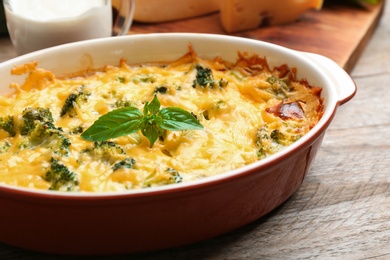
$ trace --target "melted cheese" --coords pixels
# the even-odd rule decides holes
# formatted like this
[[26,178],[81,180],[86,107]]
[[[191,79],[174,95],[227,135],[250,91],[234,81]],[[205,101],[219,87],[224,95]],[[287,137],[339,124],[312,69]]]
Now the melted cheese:
[[[92,75],[66,78],[53,76],[51,72],[39,69],[35,65],[27,64],[19,68],[15,68],[14,73],[25,72],[31,75],[23,85],[12,85],[17,90],[12,95],[0,97],[0,119],[12,115],[18,131],[13,138],[6,130],[0,128],[0,182],[6,184],[41,189],[49,189],[51,184],[46,177],[53,159],[58,161],[74,174],[77,181],[77,190],[89,192],[135,189],[195,180],[218,174],[253,163],[288,146],[309,131],[321,117],[323,108],[320,96],[321,88],[311,86],[305,81],[295,79],[295,70],[283,65],[270,70],[264,59],[254,56],[247,56],[240,53],[236,63],[232,64],[217,58],[213,60],[202,60],[191,51],[180,60],[166,64],[153,64],[131,65],[122,60],[119,66],[108,66]],[[151,148],[148,140],[140,132],[110,140],[124,153],[109,153],[85,152],[95,144],[80,138],[80,133],[74,129],[86,129],[102,115],[117,108],[119,104],[130,104],[142,110],[145,102],[153,99],[156,92],[163,107],[178,107],[194,114],[203,126],[205,130],[181,131],[166,131],[163,140],[158,140]],[[22,115],[26,108],[39,108],[50,109],[54,124],[70,142],[69,151],[66,155],[60,154],[51,148],[49,139],[35,145],[30,144],[27,136],[21,134],[20,130],[24,123]],[[195,84],[198,66],[210,69],[215,83],[203,87]],[[60,117],[63,106],[69,96],[81,91],[89,94],[82,100],[73,102],[73,111]],[[133,160],[133,167],[114,169],[115,164],[126,159]],[[155,91],[164,86],[164,92]],[[66,190],[68,186],[64,185],[60,190]]]
[[310,9],[315,9],[319,10],[322,6],[323,0],[281,0],[277,1],[271,0],[223,0],[220,7],[221,23],[224,29],[228,32],[234,32],[258,28],[260,25],[271,25],[282,24],[295,21],[306,11]]

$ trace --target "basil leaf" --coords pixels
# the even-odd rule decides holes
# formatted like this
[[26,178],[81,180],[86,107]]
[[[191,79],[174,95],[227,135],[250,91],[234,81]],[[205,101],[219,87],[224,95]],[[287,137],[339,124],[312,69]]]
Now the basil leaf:
[[162,119],[157,120],[157,124],[163,129],[170,130],[200,130],[204,128],[197,119],[190,113],[180,108],[174,107],[169,107],[168,108],[164,108],[157,114]]
[[150,146],[151,147],[153,146],[158,137],[162,135],[162,132],[155,123],[152,124],[145,122],[141,130],[142,134],[149,140]]
[[180,108],[172,107],[164,108],[160,110],[161,105],[156,94],[153,100],[145,103],[143,113],[138,108],[132,107],[124,107],[110,112],[100,117],[92,126],[82,133],[81,137],[86,140],[98,142],[101,141],[127,135],[141,130],[142,134],[150,141],[150,147],[152,147],[158,138],[163,136],[165,130],[199,130],[204,128],[197,119],[190,113]]
[[[160,103],[157,97],[157,95],[154,95],[154,99],[148,104],[148,110],[151,114],[155,114],[159,111],[161,103],[160,105]],[[148,115],[144,113],[144,116],[146,116]]]
[[86,140],[93,141],[104,141],[109,139],[118,137],[130,134],[138,131],[143,123],[143,117],[142,113],[138,108],[132,107],[125,107],[110,112],[100,117],[92,126],[82,133],[81,137]]
[[148,112],[149,102],[147,101],[144,106],[143,111],[143,115],[148,115]]

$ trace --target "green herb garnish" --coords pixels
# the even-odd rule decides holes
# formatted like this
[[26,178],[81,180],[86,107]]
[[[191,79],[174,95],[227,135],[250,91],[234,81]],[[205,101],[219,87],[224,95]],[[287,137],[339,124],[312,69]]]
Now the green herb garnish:
[[156,95],[150,103],[146,102],[142,113],[137,107],[125,107],[114,110],[102,116],[95,121],[92,126],[82,133],[81,137],[86,140],[97,142],[128,135],[137,132],[141,130],[142,134],[149,140],[151,148],[159,137],[163,136],[165,130],[169,130],[173,131],[180,130],[200,130],[204,128],[195,117],[190,113],[180,108],[174,107],[169,107],[160,109],[161,105]]

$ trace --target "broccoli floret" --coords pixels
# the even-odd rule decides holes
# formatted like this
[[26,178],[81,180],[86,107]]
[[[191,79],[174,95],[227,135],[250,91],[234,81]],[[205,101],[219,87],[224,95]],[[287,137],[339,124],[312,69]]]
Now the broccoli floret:
[[61,128],[56,128],[53,122],[52,114],[49,109],[41,108],[29,108],[24,111],[22,116],[23,118],[24,124],[21,129],[21,134],[27,136],[19,142],[19,147],[22,148],[39,146],[43,146],[52,149],[56,153],[62,155],[68,155],[68,149],[71,144],[68,138],[65,137]]
[[124,168],[132,169],[135,167],[133,167],[136,161],[132,158],[127,158],[125,159],[120,161],[114,164],[113,168],[112,166],[113,171],[114,171]]
[[288,145],[292,142],[294,142],[300,139],[302,136],[301,134],[297,133],[282,132],[278,130],[273,130],[270,135],[272,139],[276,143],[284,146]]
[[28,135],[30,143],[35,146],[38,145],[44,141],[52,135],[53,135],[53,131],[51,130],[55,129],[54,125],[52,123],[48,122],[45,122],[41,123],[37,123],[34,128],[29,131],[29,135]]
[[288,92],[290,92],[293,90],[291,86],[289,85],[288,80],[284,79],[277,78],[277,77],[272,76],[266,79],[268,80],[266,80],[272,87],[272,91],[277,95],[281,95],[282,97],[286,97]]
[[82,126],[76,126],[78,127],[73,127],[75,128],[71,129],[70,134],[79,134],[83,132],[83,130]]
[[170,179],[170,183],[181,183],[183,179],[179,172],[174,169],[168,167],[165,171],[171,175]]
[[268,143],[270,138],[268,133],[268,129],[266,126],[260,127],[262,128],[257,129],[255,141],[256,145],[258,148],[257,155],[259,159],[264,158],[266,155],[266,150],[265,148],[267,141]]
[[79,186],[79,182],[75,173],[70,171],[69,170],[66,166],[62,164],[57,160],[51,157],[50,164],[51,162],[50,169],[46,174],[45,173],[44,180],[51,183],[49,190],[72,191],[76,191],[79,189],[78,184]]
[[95,160],[100,160],[104,163],[110,164],[112,170],[115,171],[126,168],[129,169],[134,169],[134,165],[136,161],[132,158],[129,158],[126,153],[121,146],[113,142],[107,141],[101,142],[94,142],[93,146],[91,146],[83,150],[82,152],[89,155]]
[[67,98],[61,110],[60,115],[62,117],[66,115],[67,114],[72,117],[76,116],[76,111],[75,113],[74,106],[75,104],[80,105],[88,100],[88,95],[89,97],[90,93],[86,92],[82,86],[80,89],[75,92],[70,94]]
[[261,145],[261,144],[264,140],[268,140],[269,138],[269,131],[267,126],[265,125],[263,126],[258,129],[257,128],[256,137],[256,145]]
[[8,132],[11,137],[14,137],[16,134],[16,130],[14,121],[14,117],[12,116],[8,116],[6,117],[0,117],[0,129],[2,129],[7,132]]
[[28,136],[29,144],[30,147],[39,146],[37,145],[43,146],[49,148],[58,154],[63,155],[68,155],[68,149],[71,144],[68,138],[67,138],[62,134],[62,130],[60,128],[56,128],[51,122],[47,122],[37,124],[33,130],[31,130]]
[[279,131],[279,130],[276,129],[272,131],[270,136],[276,143],[280,143],[281,140],[285,138],[284,134]]
[[213,76],[212,71],[210,68],[206,68],[198,64],[195,68],[196,68],[196,78],[193,82],[192,88],[196,88],[198,86],[202,88],[206,88],[207,87],[211,89],[212,89],[216,86],[220,87],[218,88],[223,88],[227,86],[228,85],[228,81],[227,80],[223,78],[218,82],[215,81]]
[[94,157],[102,158],[101,159],[103,160],[110,163],[115,163],[119,160],[123,160],[125,153],[123,149],[118,145],[113,142],[108,141],[105,141],[101,142],[94,142],[93,146],[87,148],[82,151]]
[[299,134],[291,134],[275,129],[271,131],[267,126],[261,126],[257,131],[255,139],[255,144],[258,150],[257,153],[259,159],[265,158],[268,155],[273,154],[278,151],[282,149],[293,141],[299,140],[300,136]]
[[193,88],[195,88],[198,86],[200,86],[201,88],[210,87],[208,88],[213,88],[215,84],[214,78],[212,74],[212,70],[209,68],[205,68],[200,65],[196,65],[196,67],[195,67],[197,71],[196,76],[196,78],[193,83]]
[[120,101],[116,101],[115,106],[116,108],[129,107],[135,107],[135,103],[133,101],[123,100],[118,100]]
[[165,86],[159,86],[155,88],[154,93],[155,94],[165,94],[168,90],[169,89]]
[[26,108],[23,112],[22,116],[23,118],[24,124],[21,129],[21,134],[23,135],[27,135],[35,128],[37,124],[46,123],[53,123],[53,120],[52,115],[49,109],[39,107],[37,108]]
[[70,147],[71,143],[68,138],[67,138],[60,134],[57,135],[56,149],[55,147],[54,151],[57,153],[64,155],[68,155],[69,149],[69,145]]
[[3,142],[0,142],[0,154],[3,153],[7,152],[11,146],[11,144],[7,141]]
[[155,186],[165,185],[177,183],[181,183],[183,179],[179,172],[172,168],[167,167],[164,171],[155,171],[148,176],[146,178],[143,184],[144,187],[148,187]]

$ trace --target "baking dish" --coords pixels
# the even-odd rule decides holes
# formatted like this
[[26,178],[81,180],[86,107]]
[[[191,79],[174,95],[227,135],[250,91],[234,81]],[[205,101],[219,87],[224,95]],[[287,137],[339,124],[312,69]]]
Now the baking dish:
[[10,70],[15,66],[31,61],[38,61],[40,67],[51,70],[58,76],[91,68],[100,68],[107,64],[117,64],[121,58],[126,58],[128,63],[169,61],[177,59],[187,52],[189,42],[200,57],[209,58],[220,56],[224,59],[234,61],[238,51],[258,54],[266,57],[270,67],[285,64],[297,68],[297,77],[306,79],[310,84],[323,87],[322,95],[325,107],[323,116],[316,126],[297,142],[282,151],[255,163],[223,174],[188,183],[123,192],[107,193],[72,193],[49,191],[39,191],[0,185],[0,241],[15,246],[48,253],[79,255],[97,255],[126,253],[162,249],[192,243],[220,235],[251,222],[270,212],[289,198],[299,187],[304,179],[321,144],[322,139],[339,106],[350,100],[356,92],[356,86],[348,74],[338,65],[326,57],[315,54],[296,51],[269,43],[237,37],[207,34],[174,33],[134,35],[72,43],[51,48],[24,55],[0,64],[0,93],[6,93],[10,82],[23,82],[23,77],[10,75]]

